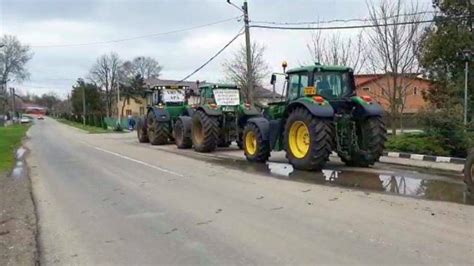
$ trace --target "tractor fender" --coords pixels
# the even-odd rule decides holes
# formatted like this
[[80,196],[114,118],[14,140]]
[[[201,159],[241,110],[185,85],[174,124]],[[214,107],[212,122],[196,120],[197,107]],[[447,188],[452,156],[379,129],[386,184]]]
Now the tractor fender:
[[323,103],[325,104],[320,104],[315,102],[311,100],[304,100],[300,99],[291,103],[287,108],[287,112],[295,108],[300,106],[305,108],[313,115],[317,117],[328,118],[333,118],[334,114],[334,110],[331,105],[327,102]]
[[260,117],[255,117],[247,120],[247,123],[250,124],[254,124],[262,133],[262,139],[265,141],[269,140],[270,134],[270,122],[266,118]]
[[164,108],[158,107],[149,107],[148,113],[149,112],[153,112],[158,122],[166,122],[171,120],[169,112]]
[[182,121],[184,132],[184,137],[189,137],[190,139],[191,135],[192,119],[192,117],[190,116],[179,116],[178,119]]
[[210,116],[220,116],[222,115],[222,111],[218,109],[212,109],[208,106],[204,105],[197,108],[196,111],[199,110],[203,111],[205,113]]
[[356,99],[354,99],[355,97],[353,99],[355,106],[355,108],[353,114],[355,118],[364,118],[374,116],[382,116],[384,115],[384,111],[382,107],[378,103],[374,102],[367,103],[364,101]]
[[247,116],[259,116],[260,114],[260,113],[255,106],[252,105],[248,108],[247,109],[244,105],[242,108],[242,113]]

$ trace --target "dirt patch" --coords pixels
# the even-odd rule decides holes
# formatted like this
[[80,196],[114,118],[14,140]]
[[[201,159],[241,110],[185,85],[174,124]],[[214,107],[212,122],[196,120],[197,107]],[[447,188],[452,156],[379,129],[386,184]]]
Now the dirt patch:
[[34,203],[32,197],[31,183],[27,174],[25,162],[22,160],[17,163],[17,167],[22,167],[24,170],[11,175],[4,173],[0,173],[0,265],[38,265],[38,254],[36,237],[37,235],[37,221]]

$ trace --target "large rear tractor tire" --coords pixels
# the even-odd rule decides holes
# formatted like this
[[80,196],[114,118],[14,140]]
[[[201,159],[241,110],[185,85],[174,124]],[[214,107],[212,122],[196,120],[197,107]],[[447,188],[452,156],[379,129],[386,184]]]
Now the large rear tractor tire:
[[139,118],[137,123],[136,130],[137,128],[137,133],[138,141],[141,143],[145,143],[149,142],[149,139],[147,134],[147,130],[145,126],[145,120],[144,122],[143,118]]
[[[174,126],[174,130],[175,142],[178,148],[181,149],[187,149],[192,147],[191,130],[191,121],[189,121],[189,126],[187,122],[188,121],[184,121],[183,122],[184,118],[178,118]],[[185,117],[189,120],[191,118]]]
[[366,118],[357,123],[356,127],[357,129],[357,134],[360,152],[356,154],[351,155],[352,160],[343,160],[348,166],[363,167],[368,167],[372,165],[379,160],[379,158],[383,155],[384,145],[387,138],[387,132],[383,121],[380,116],[375,116]]
[[171,134],[170,133],[170,127],[168,122],[158,122],[153,112],[149,112],[147,116],[148,128],[147,134],[150,142],[153,145],[164,145],[168,143]]
[[191,132],[194,150],[198,152],[211,152],[215,150],[219,141],[219,125],[217,117],[209,116],[204,112],[198,109],[193,116],[192,121],[192,127]]
[[245,126],[243,134],[243,139],[242,143],[245,156],[248,161],[255,162],[266,162],[270,156],[270,145],[268,140],[263,140],[263,134],[260,130],[255,124],[250,123]]
[[306,108],[297,108],[290,113],[285,126],[284,136],[284,140],[286,152],[286,156],[291,164],[297,169],[304,170],[321,170],[329,159],[331,151],[332,141],[333,137],[331,128],[329,124],[330,122],[312,115]]

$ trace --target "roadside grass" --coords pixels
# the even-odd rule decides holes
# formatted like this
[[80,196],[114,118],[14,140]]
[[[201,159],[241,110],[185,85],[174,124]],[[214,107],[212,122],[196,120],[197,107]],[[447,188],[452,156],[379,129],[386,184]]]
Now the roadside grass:
[[0,172],[8,171],[13,167],[15,160],[15,151],[21,144],[22,140],[30,126],[31,125],[13,125],[8,127],[0,127]]
[[71,121],[64,119],[57,119],[57,121],[70,126],[86,131],[91,134],[108,133],[115,133],[114,131],[105,129],[103,128],[85,125],[84,125],[81,123]]

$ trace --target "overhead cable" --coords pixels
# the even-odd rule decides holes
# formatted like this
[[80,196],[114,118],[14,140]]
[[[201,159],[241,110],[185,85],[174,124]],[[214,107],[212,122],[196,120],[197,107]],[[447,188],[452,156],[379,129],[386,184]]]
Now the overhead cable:
[[242,27],[238,34],[233,37],[228,43],[215,54],[203,64],[195,70],[179,81],[174,84],[177,84],[186,80],[192,76],[203,68],[212,61],[219,55],[228,47],[240,36],[243,34],[243,29]]
[[[252,20],[249,22],[261,24],[282,25],[316,25],[327,24],[338,23],[361,22],[370,22],[374,20],[370,18],[351,18],[349,19],[338,19],[328,20],[314,21],[292,22],[286,22],[264,21],[256,21]],[[403,17],[422,15],[432,14],[436,14],[438,12],[434,11],[423,11],[421,12],[417,12],[401,14],[390,16],[385,17],[382,19],[389,19]]]
[[[441,19],[430,19],[428,20],[413,21],[401,22],[386,23],[368,24],[359,25],[339,26],[315,27],[301,27],[279,26],[257,25],[250,25],[251,28],[262,28],[266,29],[287,30],[332,30],[355,29],[360,29],[367,28],[382,27],[391,26],[408,25],[419,24],[430,23],[435,22]],[[464,17],[451,18],[449,19],[443,18],[443,20],[459,20],[466,19],[474,17],[474,16],[466,16]]]

